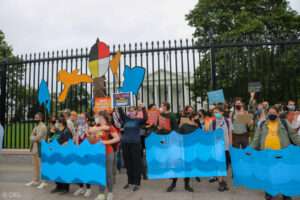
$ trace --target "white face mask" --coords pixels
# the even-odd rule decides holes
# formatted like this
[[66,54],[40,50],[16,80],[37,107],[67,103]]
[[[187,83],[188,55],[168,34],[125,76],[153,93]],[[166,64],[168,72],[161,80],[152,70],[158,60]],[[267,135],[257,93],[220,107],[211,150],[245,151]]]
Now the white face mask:
[[95,118],[95,123],[98,124],[100,124],[100,118],[98,117]]

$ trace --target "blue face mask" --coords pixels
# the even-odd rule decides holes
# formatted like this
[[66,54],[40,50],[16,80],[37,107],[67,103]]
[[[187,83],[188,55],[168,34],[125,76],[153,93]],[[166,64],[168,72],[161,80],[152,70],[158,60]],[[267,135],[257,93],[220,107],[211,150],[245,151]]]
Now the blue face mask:
[[216,113],[213,115],[217,118],[215,119],[221,119],[223,117],[222,114],[218,113]]

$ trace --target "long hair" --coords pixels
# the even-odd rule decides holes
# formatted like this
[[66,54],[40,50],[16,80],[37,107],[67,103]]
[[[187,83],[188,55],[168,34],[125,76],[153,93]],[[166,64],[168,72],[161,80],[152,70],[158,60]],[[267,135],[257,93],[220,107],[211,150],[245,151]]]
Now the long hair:
[[111,125],[112,123],[111,122],[111,118],[110,114],[106,111],[100,111],[99,114],[99,116],[102,116],[105,120],[107,124],[107,125]]

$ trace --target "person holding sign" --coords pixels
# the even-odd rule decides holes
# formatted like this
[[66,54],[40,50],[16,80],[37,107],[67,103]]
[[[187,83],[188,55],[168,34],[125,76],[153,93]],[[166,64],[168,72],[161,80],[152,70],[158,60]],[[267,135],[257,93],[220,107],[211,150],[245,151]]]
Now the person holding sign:
[[139,189],[141,181],[142,166],[141,143],[141,135],[140,137],[141,130],[147,120],[147,113],[145,108],[143,104],[140,104],[140,107],[142,107],[142,113],[143,111],[142,117],[144,118],[139,118],[138,113],[138,109],[135,107],[131,107],[126,115],[121,107],[118,108],[118,111],[123,122],[123,134],[121,140],[121,147],[123,152],[123,156],[125,167],[127,171],[127,176],[128,180],[127,184],[122,188],[127,189],[132,188],[133,193]]
[[[58,121],[57,129],[58,133],[59,136],[58,136],[57,140],[60,145],[64,145],[73,137],[71,132],[67,126],[67,122],[65,118],[64,117],[60,117]],[[56,186],[52,191],[51,189],[51,193],[56,193],[60,192],[61,194],[65,194],[69,192],[69,184],[66,183],[56,182]]]
[[99,188],[100,193],[95,200],[105,200],[105,196],[104,193],[106,188],[107,188],[108,191],[107,200],[112,200],[113,198],[113,178],[114,158],[114,150],[112,145],[117,143],[121,140],[120,139],[117,129],[111,124],[111,119],[109,115],[106,111],[100,111],[98,118],[99,120],[99,128],[103,128],[102,135],[101,133],[100,139],[103,144],[106,145],[106,182],[107,182],[106,186],[107,187],[101,186]]
[[[279,109],[274,106],[269,109],[268,114],[267,120],[260,124],[260,127],[257,127],[253,140],[251,144],[252,148],[259,150],[269,149],[274,150],[278,150],[282,149],[286,147],[292,143],[296,145],[300,145],[300,135],[296,134],[295,130],[294,130],[289,126],[287,121],[279,118]],[[275,198],[270,195],[266,193],[264,198],[267,200],[272,200]],[[291,197],[283,196],[283,200],[291,200]],[[275,174],[273,176],[279,176],[281,175]]]
[[252,115],[248,113],[248,112],[244,110],[244,105],[241,98],[236,98],[233,111],[231,114],[231,118],[233,126],[233,146],[237,148],[246,148],[249,144],[249,136],[248,127],[253,124],[253,122]]
[[[160,113],[158,121],[157,133],[160,134],[167,134],[169,133],[173,130],[177,130],[178,126],[178,125],[175,114],[174,115],[171,111],[170,113],[170,104],[167,102],[163,102],[160,109]],[[172,181],[171,185],[167,188],[167,192],[171,192],[176,188],[177,178],[173,178]],[[192,192],[194,191],[193,188],[190,187],[189,183],[190,179],[188,178],[186,178],[184,179],[185,183],[185,189],[188,191]]]
[[[218,105],[213,109],[213,113],[215,117],[215,120],[212,121],[210,125],[210,131],[213,131],[220,128],[221,129],[223,130],[224,134],[225,149],[226,161],[227,171],[229,170],[230,160],[229,148],[232,143],[232,125],[230,121],[224,117],[224,110],[223,105]],[[224,177],[218,177],[219,186],[218,190],[221,192],[223,192],[229,189],[225,180]]]
[[[88,118],[88,117],[87,113],[80,113],[77,120],[77,125],[75,135],[73,136],[73,140],[75,144],[80,145],[83,140],[84,140],[85,136],[85,133],[86,135],[89,129]],[[86,190],[84,190],[84,184],[79,184],[80,189],[79,187],[73,194],[75,196],[83,195],[85,197],[90,197],[92,193],[92,191],[90,187],[90,184],[86,184]]]

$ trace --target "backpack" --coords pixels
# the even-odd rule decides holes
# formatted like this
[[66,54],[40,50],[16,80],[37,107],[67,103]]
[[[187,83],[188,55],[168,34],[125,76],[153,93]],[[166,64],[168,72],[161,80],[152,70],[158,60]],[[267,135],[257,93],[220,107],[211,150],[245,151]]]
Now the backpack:
[[[224,118],[228,131],[229,134],[230,128],[229,120],[225,118]],[[212,126],[213,130],[216,130],[216,120],[213,120],[212,122]]]

